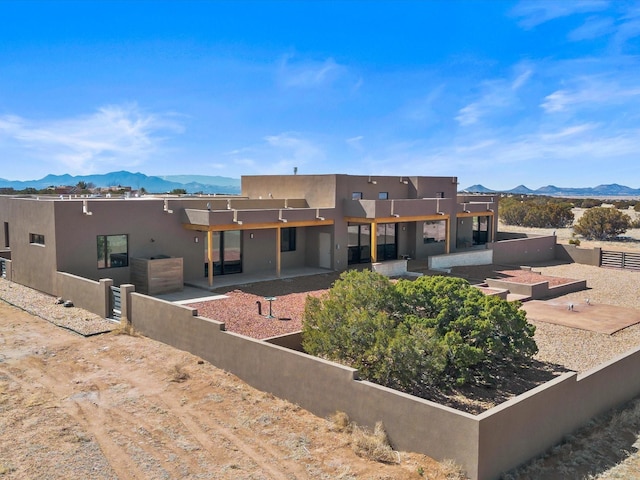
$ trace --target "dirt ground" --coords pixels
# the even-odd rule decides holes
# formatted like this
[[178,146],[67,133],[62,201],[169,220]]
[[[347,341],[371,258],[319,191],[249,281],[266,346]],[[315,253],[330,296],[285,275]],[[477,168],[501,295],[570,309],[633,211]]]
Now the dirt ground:
[[228,479],[367,479],[456,478],[454,466],[439,464],[424,455],[397,453],[399,464],[384,464],[358,457],[352,448],[353,436],[333,430],[330,420],[319,418],[292,404],[251,388],[234,376],[216,368],[192,355],[142,337],[111,333],[84,338],[0,301],[0,477],[8,479]]

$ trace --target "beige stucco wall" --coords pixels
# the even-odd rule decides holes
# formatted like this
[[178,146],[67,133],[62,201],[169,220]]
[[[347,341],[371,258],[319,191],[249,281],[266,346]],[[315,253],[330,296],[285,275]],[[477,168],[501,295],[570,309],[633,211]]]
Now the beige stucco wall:
[[531,236],[526,238],[507,240],[491,243],[490,246],[494,252],[494,262],[497,264],[510,265],[528,265],[534,263],[549,261],[556,258],[556,236]]
[[287,399],[322,417],[343,410],[357,423],[372,427],[378,420],[383,422],[394,447],[400,450],[423,451],[439,459],[454,458],[470,472],[473,478],[477,463],[478,423],[474,416],[367,382],[358,381],[356,370],[275,345],[224,331],[224,324],[196,316],[197,311],[132,292],[130,296],[130,319],[137,332],[199,356],[217,366],[235,374],[254,387]]
[[110,317],[111,311],[110,292],[110,288],[113,284],[112,279],[103,279],[96,281],[61,272],[56,272],[56,278],[55,295],[65,300],[72,301],[75,307],[79,307],[106,318]]
[[[20,198],[2,197],[0,213],[3,222],[9,222],[12,265],[12,279],[16,282],[52,294],[55,288],[56,254],[57,244],[54,208],[54,203],[50,201],[40,201],[34,198]],[[44,235],[45,245],[35,245],[28,243],[31,233]]]

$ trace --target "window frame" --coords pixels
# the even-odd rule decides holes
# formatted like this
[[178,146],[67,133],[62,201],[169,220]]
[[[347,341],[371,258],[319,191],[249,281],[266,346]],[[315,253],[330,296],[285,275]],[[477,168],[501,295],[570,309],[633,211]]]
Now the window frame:
[[45,235],[43,234],[29,233],[29,242],[32,246],[33,245],[45,246]]
[[297,251],[296,250],[297,234],[296,227],[285,227],[280,229],[280,253]]
[[388,192],[379,192],[378,195],[378,199],[381,200],[387,200],[389,199],[389,195]]
[[[97,259],[97,267],[99,270],[115,268],[123,268],[129,266],[129,234],[112,234],[110,235],[96,235]],[[124,237],[125,240],[126,252],[109,252],[109,237]],[[123,261],[113,265],[113,255],[119,255]],[[104,239],[102,246],[105,249],[101,252],[100,250],[101,246],[100,239]],[[101,267],[101,261],[105,265]]]

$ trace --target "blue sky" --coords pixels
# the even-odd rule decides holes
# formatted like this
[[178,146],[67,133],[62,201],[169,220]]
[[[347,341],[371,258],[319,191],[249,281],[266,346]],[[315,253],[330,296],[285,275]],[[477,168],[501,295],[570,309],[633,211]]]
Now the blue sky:
[[640,2],[616,1],[372,1],[322,2],[115,1],[45,2],[1,0],[0,11],[0,177],[12,180],[38,179],[49,173],[90,174],[124,169],[149,175],[200,174],[236,177],[248,174],[319,173],[458,176],[461,188],[479,183],[493,189],[507,189],[522,184],[534,189],[550,184],[575,187],[614,183],[640,188]]

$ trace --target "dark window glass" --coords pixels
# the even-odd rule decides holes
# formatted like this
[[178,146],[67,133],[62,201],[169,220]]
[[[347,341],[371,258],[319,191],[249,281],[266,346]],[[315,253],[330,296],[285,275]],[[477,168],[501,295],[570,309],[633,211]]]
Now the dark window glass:
[[97,237],[97,258],[98,268],[111,268],[124,267],[128,266],[128,235],[124,234],[125,235],[102,235]]
[[45,245],[45,239],[44,235],[40,234],[38,234],[30,233],[30,243],[33,244],[41,245]]
[[281,252],[287,252],[296,250],[296,228],[294,227],[281,228]]

